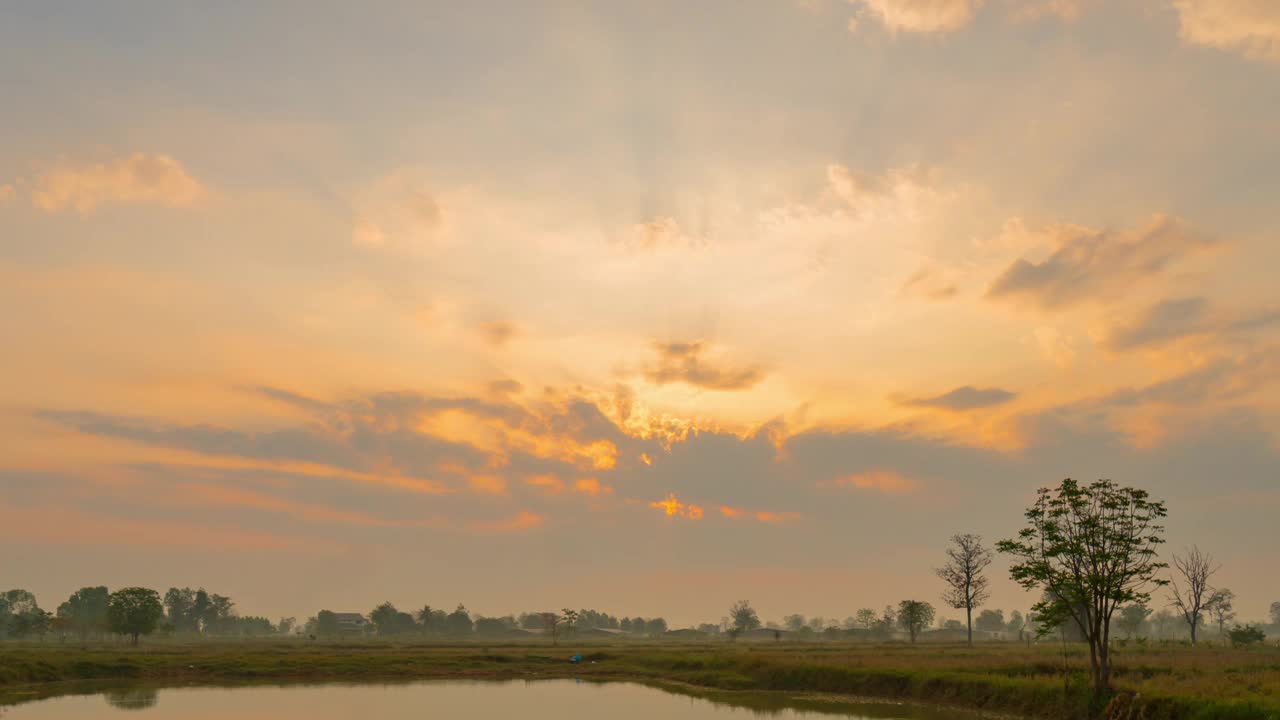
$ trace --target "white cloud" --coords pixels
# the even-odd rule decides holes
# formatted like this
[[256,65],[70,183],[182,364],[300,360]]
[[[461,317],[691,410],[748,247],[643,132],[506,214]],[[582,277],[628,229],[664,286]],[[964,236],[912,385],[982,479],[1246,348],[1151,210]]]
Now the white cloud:
[[89,213],[101,206],[109,204],[151,204],[172,207],[189,207],[206,192],[201,184],[190,175],[178,161],[168,155],[136,153],[130,157],[81,167],[63,166],[47,171],[37,179],[31,197],[35,207],[50,213],[71,209],[81,213]]
[[357,194],[353,200],[352,243],[360,247],[414,246],[429,238],[439,235],[445,222],[445,211],[437,193],[422,179],[410,171],[400,171],[383,178],[371,187]]
[[1032,332],[1035,342],[1041,354],[1046,360],[1060,368],[1066,369],[1074,364],[1077,354],[1073,338],[1050,326],[1039,326]]
[[940,172],[936,169],[917,165],[891,169],[882,175],[875,175],[837,164],[827,166],[827,176],[830,188],[847,206],[854,216],[861,218],[884,219],[894,218],[913,219],[919,215],[925,205],[940,198],[943,193],[938,189]]
[[1180,37],[1186,43],[1195,45],[1239,52],[1251,58],[1280,62],[1280,3],[1275,0],[1173,0],[1180,17]]
[[977,10],[982,7],[984,0],[854,0],[868,13],[875,16],[890,32],[908,32],[921,33],[952,32],[968,24],[973,18]]

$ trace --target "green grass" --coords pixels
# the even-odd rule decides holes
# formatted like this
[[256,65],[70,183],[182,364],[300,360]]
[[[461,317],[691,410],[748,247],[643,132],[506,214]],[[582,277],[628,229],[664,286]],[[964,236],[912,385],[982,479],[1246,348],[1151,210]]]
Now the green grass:
[[[1083,647],[1069,648],[1064,675],[1062,647],[991,644],[973,647],[948,645],[753,644],[563,643],[559,648],[530,644],[437,644],[381,642],[319,643],[288,641],[213,641],[192,643],[152,642],[139,648],[102,644],[0,644],[0,704],[55,692],[68,681],[102,680],[159,683],[215,683],[314,681],[390,681],[426,678],[529,678],[576,677],[599,680],[633,680],[720,692],[769,691],[781,694],[823,694],[920,701],[1043,718],[1085,718],[1099,715],[1117,720],[1280,720],[1280,650],[1273,647],[1239,650],[1217,647],[1118,648],[1115,652],[1116,696],[1107,709],[1090,708]],[[588,662],[573,666],[566,659],[580,649]]]

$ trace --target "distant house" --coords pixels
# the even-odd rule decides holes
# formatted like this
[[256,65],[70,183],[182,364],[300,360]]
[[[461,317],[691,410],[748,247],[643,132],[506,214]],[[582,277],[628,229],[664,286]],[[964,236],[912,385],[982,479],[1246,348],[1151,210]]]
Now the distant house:
[[363,615],[358,613],[334,613],[335,621],[339,632],[343,634],[362,634],[368,622],[367,618]]
[[777,642],[781,641],[794,639],[795,633],[788,630],[773,628],[757,628],[746,632],[741,635],[742,640],[757,642],[773,641]]

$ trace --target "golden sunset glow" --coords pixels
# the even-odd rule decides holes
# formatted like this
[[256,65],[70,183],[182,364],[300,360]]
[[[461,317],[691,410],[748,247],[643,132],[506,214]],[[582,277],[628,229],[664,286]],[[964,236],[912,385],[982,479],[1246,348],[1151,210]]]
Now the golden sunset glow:
[[[1109,477],[1168,501],[1170,547],[1210,539],[1250,617],[1280,588],[1257,538],[1272,531],[1280,506],[1280,291],[1280,98],[1280,3],[1239,0],[804,0],[712,0],[693,9],[660,3],[509,3],[500,18],[467,4],[386,3],[379,12],[214,2],[193,17],[170,3],[85,5],[79,14],[16,6],[0,10],[5,137],[0,160],[0,561],[56,597],[78,582],[208,584],[245,597],[252,614],[281,614],[290,595],[359,610],[396,594],[502,613],[516,587],[536,606],[596,607],[684,619],[713,617],[749,590],[764,612],[844,613],[831,597],[879,608],[871,588],[894,581],[904,597],[936,596],[930,577],[904,577],[958,531],[1002,538],[1042,484]],[[1000,587],[996,604],[1026,607],[1021,589]]]

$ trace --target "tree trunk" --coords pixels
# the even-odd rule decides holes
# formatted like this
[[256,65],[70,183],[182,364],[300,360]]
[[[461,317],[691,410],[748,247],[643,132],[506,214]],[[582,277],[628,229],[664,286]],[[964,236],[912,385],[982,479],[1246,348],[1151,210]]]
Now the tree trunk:
[[1191,644],[1195,645],[1197,641],[1197,632],[1198,618],[1193,618],[1192,622],[1189,623],[1190,627],[1190,632]]
[[971,606],[966,606],[967,616],[968,640],[968,645],[972,646],[973,642],[972,610]]

